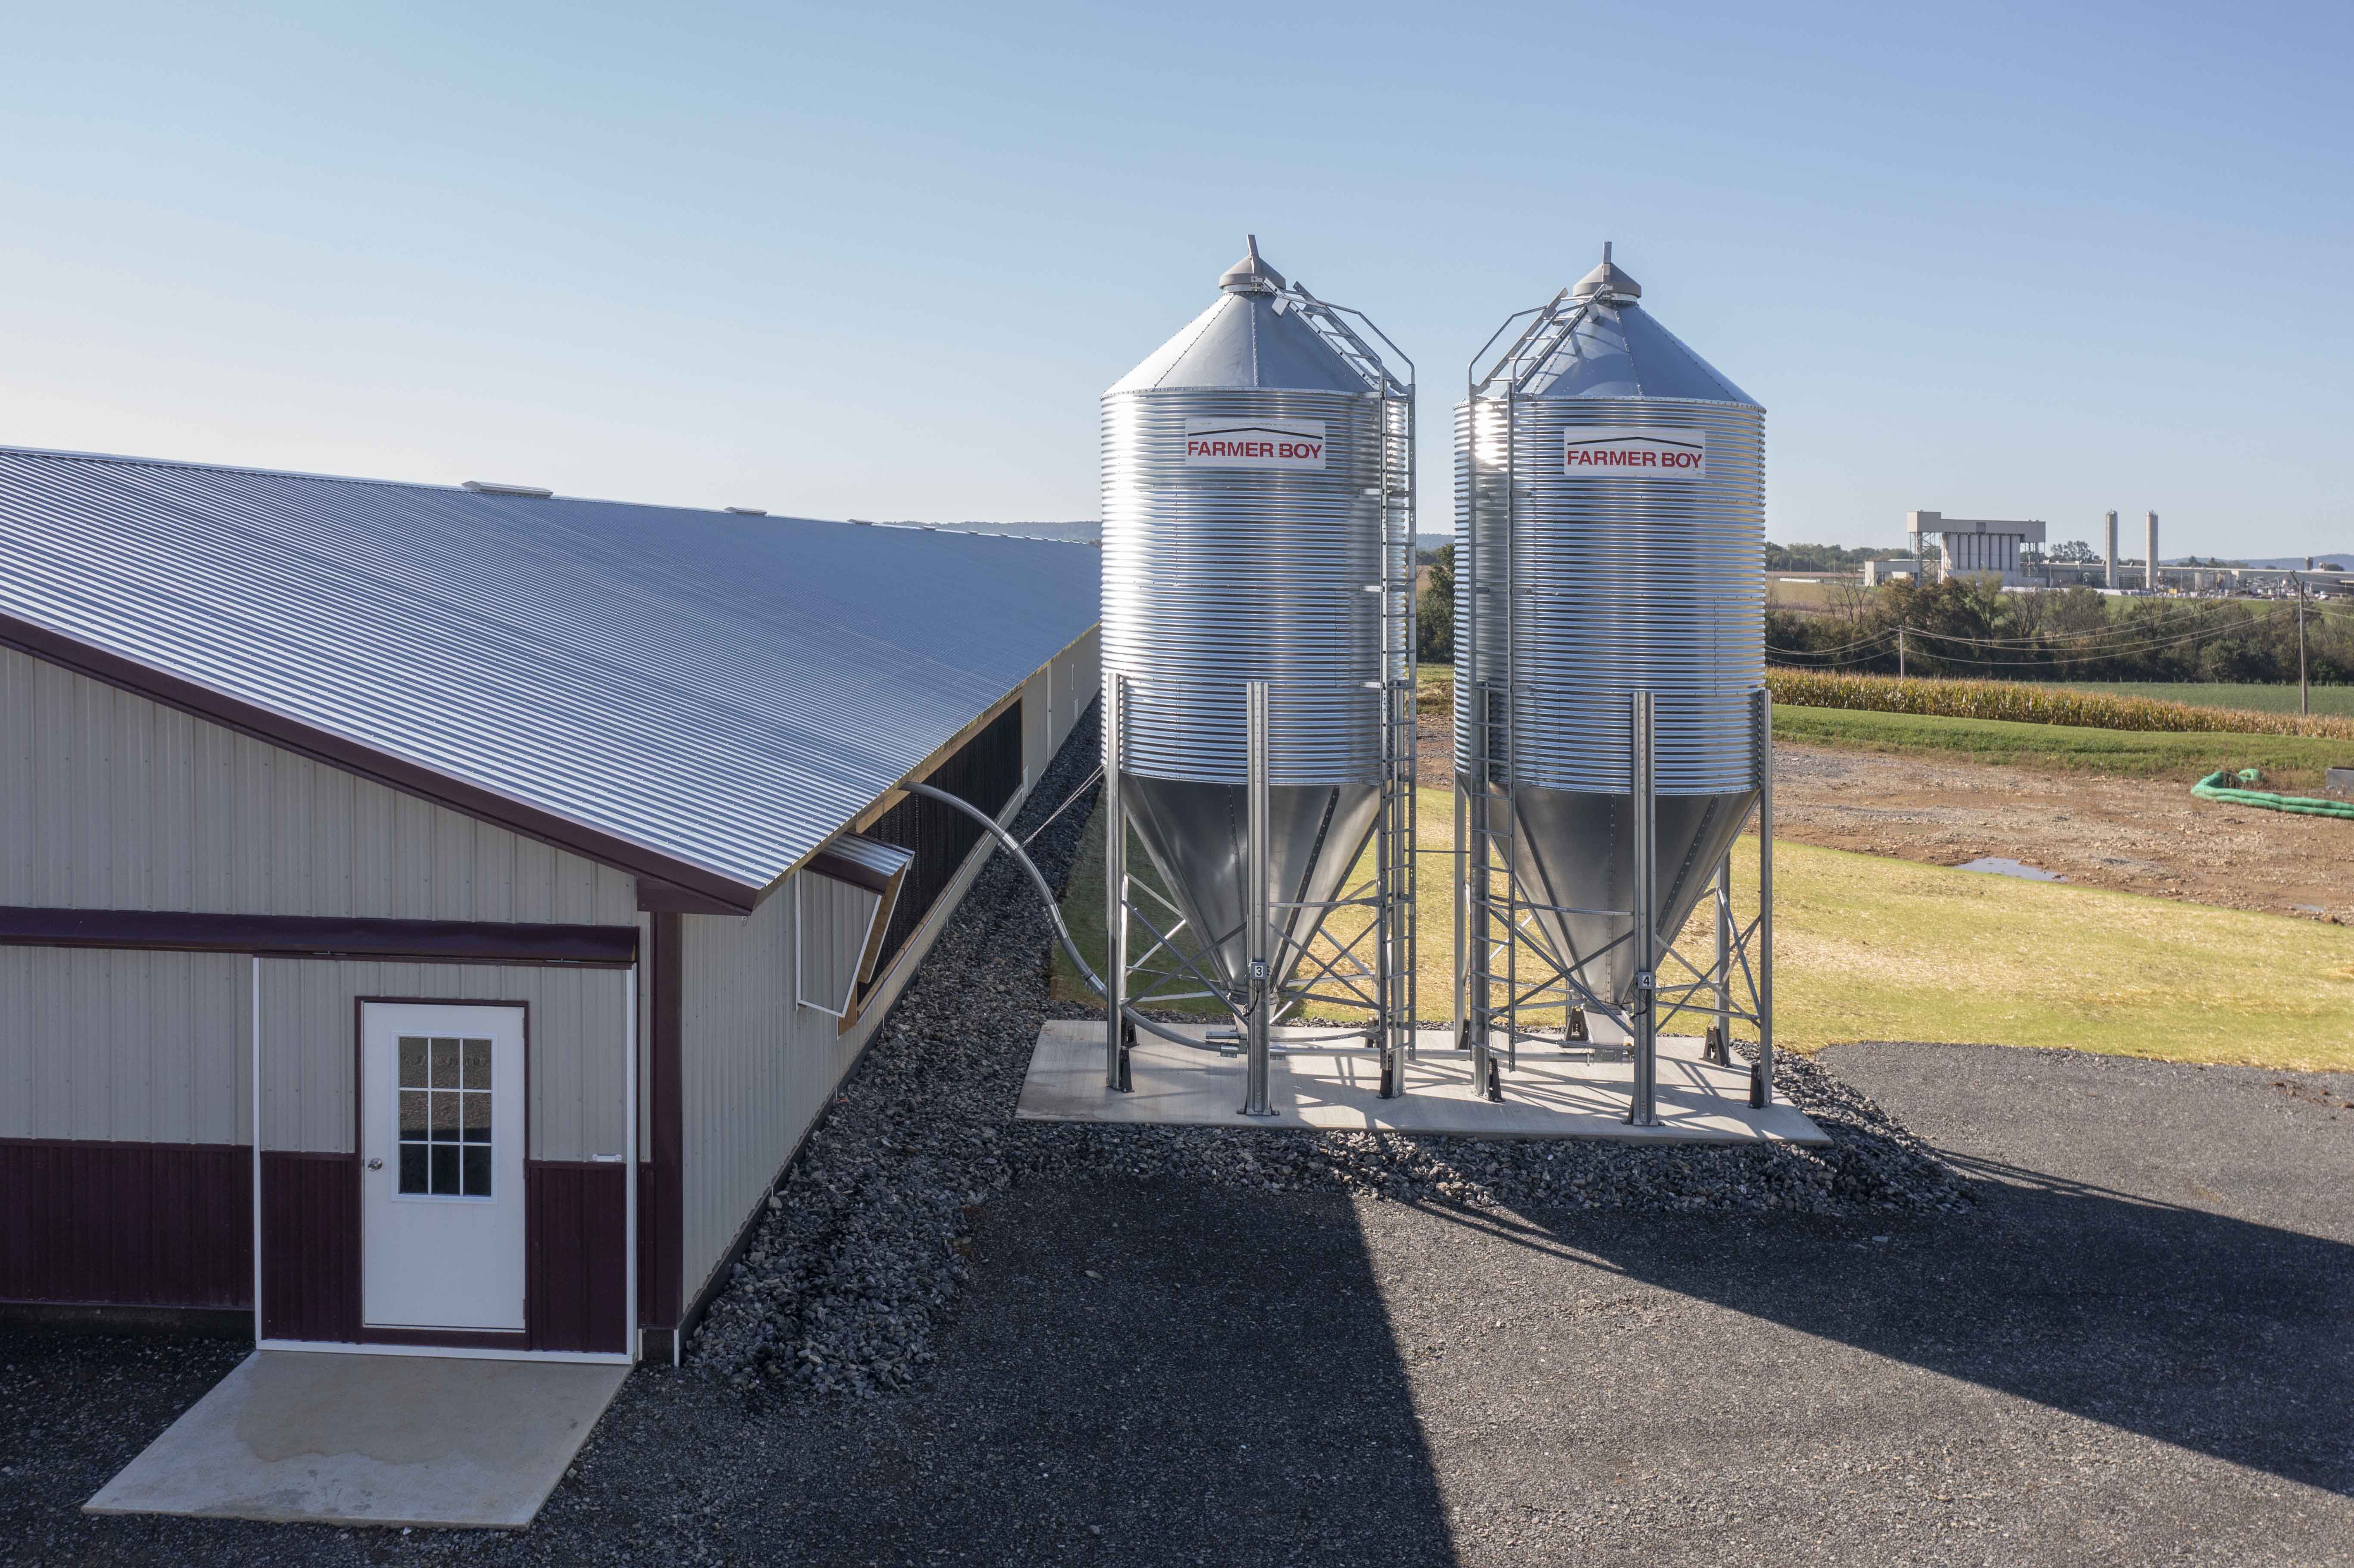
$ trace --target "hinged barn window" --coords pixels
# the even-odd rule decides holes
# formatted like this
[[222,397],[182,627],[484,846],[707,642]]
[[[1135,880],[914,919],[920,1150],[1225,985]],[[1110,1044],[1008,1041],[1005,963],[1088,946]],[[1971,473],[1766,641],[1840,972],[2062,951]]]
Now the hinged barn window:
[[797,998],[800,1003],[838,1019],[847,1017],[862,986],[875,975],[893,912],[915,854],[905,848],[856,835],[843,835],[823,847],[795,879],[797,944]]

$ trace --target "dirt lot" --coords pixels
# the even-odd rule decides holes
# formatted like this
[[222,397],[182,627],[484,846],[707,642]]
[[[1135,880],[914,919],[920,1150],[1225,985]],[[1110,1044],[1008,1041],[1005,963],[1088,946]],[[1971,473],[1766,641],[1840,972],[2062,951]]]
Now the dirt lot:
[[2354,922],[2354,821],[2308,818],[2199,800],[2180,783],[1783,745],[1776,752],[1777,839],[1950,865],[1988,855],[2012,858],[2061,874],[2072,883],[2230,907]]
[[[1953,866],[1983,856],[2001,856],[2057,873],[2073,884],[2354,925],[2354,821],[2307,818],[2199,800],[2181,783],[1836,749],[1783,742],[1776,750],[1777,837],[1803,843]],[[1441,709],[1422,714],[1418,759],[1421,783],[1444,789],[1451,784],[1451,715]]]

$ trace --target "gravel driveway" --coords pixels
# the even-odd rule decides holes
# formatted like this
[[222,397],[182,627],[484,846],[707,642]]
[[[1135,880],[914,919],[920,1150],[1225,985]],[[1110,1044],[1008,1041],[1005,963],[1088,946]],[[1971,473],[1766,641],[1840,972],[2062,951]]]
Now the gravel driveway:
[[1830,1153],[1629,1162],[1625,1150],[1182,1132],[1108,1140],[1079,1128],[1021,1133],[1005,1120],[1043,997],[1043,928],[991,870],[792,1181],[690,1368],[636,1372],[535,1528],[514,1537],[80,1517],[77,1505],[243,1353],[228,1343],[0,1335],[0,1563],[2353,1563],[2354,1081],[1980,1047],[1840,1046],[1784,1082],[1835,1129]]

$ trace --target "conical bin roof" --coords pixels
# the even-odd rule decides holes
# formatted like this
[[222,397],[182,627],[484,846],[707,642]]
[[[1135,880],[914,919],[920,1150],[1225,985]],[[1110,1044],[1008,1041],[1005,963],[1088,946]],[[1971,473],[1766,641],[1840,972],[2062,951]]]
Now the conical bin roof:
[[1588,302],[1582,320],[1531,378],[1521,396],[1536,399],[1606,398],[1672,398],[1760,405],[1654,318],[1638,302],[1641,287],[1612,261],[1606,243],[1604,261],[1572,288],[1573,297]]
[[1282,290],[1283,279],[1258,258],[1254,238],[1248,256],[1221,277],[1221,297],[1108,389],[1108,396],[1134,391],[1191,389],[1276,389],[1363,393],[1372,385],[1294,310]]

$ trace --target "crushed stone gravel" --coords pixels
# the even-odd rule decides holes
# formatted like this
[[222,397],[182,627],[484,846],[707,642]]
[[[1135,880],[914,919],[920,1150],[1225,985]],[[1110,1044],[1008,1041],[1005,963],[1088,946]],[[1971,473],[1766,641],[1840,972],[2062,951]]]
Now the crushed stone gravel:
[[[1776,1089],[1831,1135],[1829,1148],[1632,1146],[1585,1140],[1493,1142],[1429,1136],[1018,1123],[1012,1118],[1039,1028],[1046,1017],[1089,1014],[1048,1000],[1046,957],[1053,926],[1018,867],[1001,853],[985,867],[787,1173],[727,1284],[687,1348],[688,1365],[736,1386],[753,1403],[802,1392],[871,1395],[913,1384],[934,1360],[933,1337],[967,1281],[982,1204],[1019,1182],[1118,1175],[1278,1192],[1336,1192],[1479,1207],[1859,1216],[1960,1211],[1972,1202],[1956,1174],[1876,1104],[1811,1059],[1785,1053],[1776,1060]],[[1055,814],[1087,779],[1098,747],[1092,713],[1074,731],[1013,827],[1051,883],[1064,886],[1093,819],[1091,800]]]

